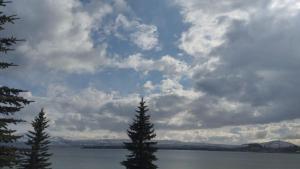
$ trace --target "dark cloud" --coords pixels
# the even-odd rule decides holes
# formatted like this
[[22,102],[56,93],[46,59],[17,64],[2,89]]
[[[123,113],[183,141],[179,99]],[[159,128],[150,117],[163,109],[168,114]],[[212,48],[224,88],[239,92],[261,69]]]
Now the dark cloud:
[[265,139],[268,133],[266,132],[268,131],[260,131],[256,133],[256,138],[259,139]]
[[297,103],[300,98],[300,92],[299,88],[300,82],[297,77],[300,72],[300,49],[298,46],[300,39],[299,29],[300,23],[300,14],[289,16],[282,13],[288,11],[281,11],[265,9],[266,10],[251,15],[249,20],[245,21],[234,21],[225,35],[225,43],[212,51],[211,55],[217,55],[220,59],[220,65],[212,72],[204,75],[200,72],[196,73],[194,77],[195,83],[195,88],[218,100],[222,98],[230,102],[244,105],[228,112],[225,108],[218,111],[213,110],[206,104],[201,106],[194,106],[199,108],[199,114],[199,119],[204,119],[210,127],[212,122],[218,126],[229,125],[265,123],[276,122],[300,118],[300,107]]
[[288,135],[283,138],[284,139],[295,140],[299,140],[300,138],[300,134],[290,134],[292,135]]

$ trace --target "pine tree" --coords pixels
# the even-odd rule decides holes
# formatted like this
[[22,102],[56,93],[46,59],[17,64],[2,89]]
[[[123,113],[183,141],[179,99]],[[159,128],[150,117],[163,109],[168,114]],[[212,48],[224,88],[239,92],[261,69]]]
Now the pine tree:
[[48,152],[49,148],[50,141],[49,140],[50,136],[45,131],[48,127],[49,120],[47,120],[47,119],[43,110],[43,108],[41,111],[32,123],[33,128],[34,130],[33,131],[29,131],[29,134],[27,134],[28,140],[26,144],[31,147],[30,150],[24,155],[26,156],[21,167],[23,169],[50,169],[51,164],[49,161],[49,159],[51,155],[52,154]]
[[[13,167],[18,163],[20,159],[20,155],[18,149],[11,144],[15,142],[21,137],[15,134],[15,130],[10,129],[11,124],[16,124],[23,121],[19,119],[13,118],[13,114],[21,110],[23,107],[31,102],[21,96],[19,94],[26,91],[18,89],[12,88],[7,87],[0,84],[0,168],[7,167]],[[14,49],[11,47],[16,44],[19,40],[12,36],[10,37],[0,37],[0,52],[4,54]],[[0,11],[0,32],[4,30],[4,26],[8,23],[13,24],[18,18],[14,15],[7,15]],[[11,66],[17,66],[12,63],[4,62],[0,61],[0,69],[5,69]],[[0,0],[0,6],[1,8],[5,7],[8,1]]]
[[153,162],[157,160],[156,156],[154,154],[157,150],[157,148],[153,146],[158,143],[151,140],[156,137],[155,131],[154,130],[154,126],[150,121],[150,115],[146,115],[149,110],[145,104],[145,102],[142,97],[140,104],[137,108],[135,118],[133,122],[127,131],[127,133],[131,141],[132,142],[126,142],[124,143],[126,148],[130,151],[130,153],[125,161],[121,162],[122,165],[126,167],[126,169],[156,169],[157,167]]

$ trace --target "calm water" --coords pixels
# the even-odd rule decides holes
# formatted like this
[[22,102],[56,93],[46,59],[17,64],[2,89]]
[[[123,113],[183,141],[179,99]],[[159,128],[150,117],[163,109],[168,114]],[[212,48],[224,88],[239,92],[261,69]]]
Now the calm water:
[[[227,152],[192,151],[180,150],[158,150],[157,155],[158,159],[157,164],[160,169],[300,169],[300,154],[279,154],[257,153]],[[91,149],[69,148],[54,148],[51,150],[53,154],[52,161],[52,168],[55,169],[123,169],[125,168],[118,164],[123,160],[128,151],[124,150],[109,150]]]

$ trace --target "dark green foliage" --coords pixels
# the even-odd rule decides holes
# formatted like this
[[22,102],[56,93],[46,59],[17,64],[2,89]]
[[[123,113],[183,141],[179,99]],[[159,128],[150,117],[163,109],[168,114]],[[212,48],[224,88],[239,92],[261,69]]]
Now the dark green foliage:
[[[20,111],[23,107],[31,102],[26,99],[20,96],[20,92],[21,93],[26,91],[7,87],[0,84],[0,168],[7,167],[12,167],[16,165],[19,161],[19,150],[11,145],[18,140],[17,139],[21,136],[16,135],[14,130],[9,129],[10,124],[16,124],[23,121],[22,120],[13,118],[14,113]],[[13,50],[12,46],[16,44],[19,40],[14,37],[11,36],[7,37],[0,37],[0,52],[5,54],[9,51]],[[9,23],[13,23],[17,19],[15,15],[6,15],[0,10],[0,31],[4,31],[5,24]],[[0,69],[5,69],[11,66],[17,66],[14,64],[0,61]],[[0,6],[1,8],[5,7],[8,1],[0,0]]]
[[48,151],[50,142],[49,140],[50,136],[45,131],[48,126],[48,122],[49,122],[46,118],[43,109],[41,111],[32,123],[33,128],[34,130],[33,131],[29,131],[29,134],[27,134],[28,140],[26,144],[30,146],[31,147],[29,151],[25,153],[25,158],[21,168],[26,169],[50,169],[51,162],[50,164],[49,159],[51,155]]
[[0,62],[0,69],[4,69],[9,67],[12,66],[18,66],[12,63],[2,62]]
[[[19,40],[16,38],[12,36],[8,37],[1,37],[0,40],[0,52],[6,53],[9,51],[13,50],[12,46],[16,44]],[[18,19],[16,16],[17,15],[7,15],[0,11],[0,31],[3,31],[4,29],[5,24],[9,23],[14,24],[14,21]],[[15,64],[3,62],[0,62],[0,68],[7,68],[7,66],[11,66]],[[0,7],[5,7],[7,3],[11,2],[10,1],[6,1],[0,0]]]
[[156,169],[157,167],[153,162],[157,160],[155,155],[154,154],[157,150],[157,148],[153,146],[158,143],[150,140],[156,137],[155,131],[154,130],[153,125],[150,121],[150,115],[146,115],[149,110],[145,104],[145,102],[142,97],[140,104],[137,108],[135,118],[133,122],[127,131],[127,133],[131,141],[132,142],[124,143],[126,148],[130,151],[130,153],[125,161],[121,162],[122,165],[126,167],[126,169]]

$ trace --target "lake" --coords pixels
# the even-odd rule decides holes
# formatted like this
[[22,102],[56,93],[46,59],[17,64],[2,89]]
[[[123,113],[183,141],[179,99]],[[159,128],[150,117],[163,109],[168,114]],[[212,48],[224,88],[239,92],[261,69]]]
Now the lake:
[[[156,163],[160,169],[300,169],[300,154],[283,154],[236,152],[201,151],[179,150],[159,150],[156,154],[158,159]],[[83,149],[75,147],[55,147],[50,150],[53,154],[51,160],[53,169],[126,169],[120,165],[120,161],[124,160],[128,150],[110,149]]]

